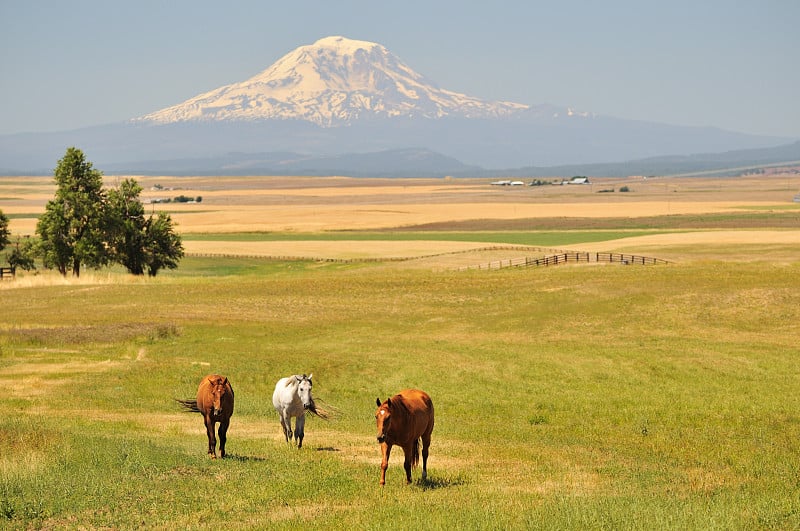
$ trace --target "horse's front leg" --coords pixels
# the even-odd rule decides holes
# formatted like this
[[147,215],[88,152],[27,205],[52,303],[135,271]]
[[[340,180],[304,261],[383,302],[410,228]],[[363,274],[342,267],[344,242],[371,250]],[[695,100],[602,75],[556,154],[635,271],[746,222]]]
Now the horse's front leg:
[[209,414],[204,417],[204,421],[206,429],[208,442],[208,454],[212,459],[216,459],[216,446],[215,427],[215,423]]
[[296,421],[295,430],[295,438],[298,443],[298,449],[302,448],[302,444],[304,436],[304,431],[305,415],[301,413],[301,415],[297,417]]
[[280,410],[280,420],[282,429],[287,442],[290,442],[292,438],[291,422],[291,418],[288,416],[284,410]]
[[385,476],[388,465],[390,455],[392,446],[385,442],[381,444],[382,454],[381,470],[380,483],[381,486],[385,485]]
[[226,436],[230,421],[231,419],[227,418],[221,421],[218,429],[220,445],[220,455],[221,459],[226,457],[226,452],[225,448],[226,444]]

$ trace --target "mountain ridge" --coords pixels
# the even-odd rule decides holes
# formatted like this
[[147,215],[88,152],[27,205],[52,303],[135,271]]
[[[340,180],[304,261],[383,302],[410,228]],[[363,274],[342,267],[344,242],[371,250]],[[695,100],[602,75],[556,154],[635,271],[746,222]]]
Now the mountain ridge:
[[442,177],[448,176],[466,178],[507,177],[529,178],[534,177],[563,177],[577,175],[600,177],[640,175],[716,174],[733,175],[740,173],[743,168],[769,167],[781,164],[800,165],[800,141],[788,145],[771,148],[667,157],[657,157],[613,163],[514,168],[495,170],[467,165],[457,160],[423,148],[410,148],[367,153],[350,153],[328,157],[310,157],[304,154],[288,152],[252,153],[229,153],[220,157],[171,160],[142,161],[134,164],[108,165],[105,170],[121,173],[148,175],[162,174],[179,175],[340,175],[355,177]]

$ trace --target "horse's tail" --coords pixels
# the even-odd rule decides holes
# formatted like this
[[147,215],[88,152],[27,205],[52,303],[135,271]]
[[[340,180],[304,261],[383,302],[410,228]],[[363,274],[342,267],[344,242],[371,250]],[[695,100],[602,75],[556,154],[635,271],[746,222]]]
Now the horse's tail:
[[411,462],[412,467],[417,467],[419,460],[420,438],[414,439],[412,450],[412,464]]
[[194,412],[199,413],[200,409],[198,408],[196,399],[174,399],[185,411],[190,412]]

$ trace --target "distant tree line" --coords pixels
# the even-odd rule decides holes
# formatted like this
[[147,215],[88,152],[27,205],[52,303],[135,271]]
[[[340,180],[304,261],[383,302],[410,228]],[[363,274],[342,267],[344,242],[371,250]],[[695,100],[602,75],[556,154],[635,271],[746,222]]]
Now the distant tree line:
[[202,202],[202,196],[193,197],[189,197],[184,195],[180,195],[173,198],[158,199],[154,199],[150,202],[155,203],[171,203],[169,202],[182,203],[194,202],[198,203]]
[[[56,269],[64,276],[71,272],[76,278],[84,267],[98,268],[115,263],[123,265],[131,274],[155,276],[162,268],[175,269],[183,255],[182,241],[168,213],[146,214],[139,196],[142,189],[135,179],[125,179],[115,188],[104,190],[102,183],[102,172],[96,170],[79,149],[70,146],[54,171],[54,179],[57,187],[54,198],[48,202],[44,213],[38,221],[35,232],[38,238],[18,238],[6,259],[11,267],[27,270],[35,269],[35,259],[40,258],[44,267]],[[0,251],[9,244],[8,218],[0,211]]]

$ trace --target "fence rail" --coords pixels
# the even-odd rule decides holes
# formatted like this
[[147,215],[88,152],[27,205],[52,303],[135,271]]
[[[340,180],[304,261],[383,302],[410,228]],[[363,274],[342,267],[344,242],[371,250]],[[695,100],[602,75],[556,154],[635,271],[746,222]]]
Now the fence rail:
[[15,277],[15,269],[11,267],[0,267],[0,280],[13,280]]
[[481,270],[493,270],[512,267],[550,266],[571,263],[589,263],[593,262],[600,263],[619,263],[625,265],[635,264],[646,265],[668,264],[667,260],[636,255],[616,253],[566,252],[537,258],[528,257],[494,261],[483,264],[462,267],[458,270],[476,269]]

